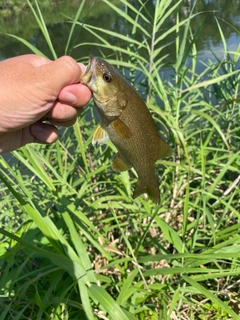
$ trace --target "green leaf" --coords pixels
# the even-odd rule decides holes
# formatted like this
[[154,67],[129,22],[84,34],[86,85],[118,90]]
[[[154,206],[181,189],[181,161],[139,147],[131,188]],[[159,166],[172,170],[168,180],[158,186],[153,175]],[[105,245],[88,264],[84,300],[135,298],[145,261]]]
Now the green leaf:
[[94,284],[90,284],[88,289],[89,289],[90,294],[102,305],[104,311],[111,316],[112,319],[117,320],[132,320],[136,319],[133,315],[129,318],[129,313],[125,313],[125,312],[119,305],[103,288],[98,286]]
[[224,303],[215,295],[209,290],[205,288],[197,282],[190,277],[184,276],[183,275],[183,279],[196,289],[197,289],[198,292],[208,299],[215,303],[223,310],[229,315],[233,317],[233,319],[239,320],[239,316],[230,308]]

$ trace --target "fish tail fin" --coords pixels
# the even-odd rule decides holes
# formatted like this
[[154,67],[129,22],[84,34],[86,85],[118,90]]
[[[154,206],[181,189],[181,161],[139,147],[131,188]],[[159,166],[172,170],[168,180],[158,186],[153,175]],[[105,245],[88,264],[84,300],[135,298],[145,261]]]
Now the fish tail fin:
[[145,193],[147,193],[149,197],[155,204],[159,204],[160,200],[160,195],[159,188],[156,180],[155,182],[147,185],[146,185],[139,180],[138,180],[136,184],[135,189],[133,194],[133,198],[135,198]]

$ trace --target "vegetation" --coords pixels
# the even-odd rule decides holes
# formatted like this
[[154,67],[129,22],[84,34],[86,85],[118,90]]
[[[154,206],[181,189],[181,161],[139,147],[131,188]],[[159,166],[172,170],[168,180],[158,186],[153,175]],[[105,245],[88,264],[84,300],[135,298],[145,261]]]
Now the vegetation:
[[[114,173],[110,167],[115,148],[111,143],[104,147],[93,147],[90,142],[97,123],[91,103],[85,110],[74,127],[62,131],[58,142],[50,146],[30,145],[13,152],[12,164],[0,157],[1,200],[0,207],[1,228],[0,265],[1,319],[111,319],[115,320],[136,319],[239,319],[240,233],[240,214],[239,185],[240,179],[239,122],[240,118],[239,97],[239,73],[236,66],[239,61],[240,51],[229,52],[220,23],[216,20],[225,50],[224,59],[203,63],[204,69],[199,75],[196,70],[196,62],[200,62],[196,45],[196,38],[200,29],[192,32],[190,19],[198,17],[193,8],[187,19],[180,19],[177,9],[182,1],[157,0],[154,13],[149,14],[146,6],[139,0],[133,7],[129,1],[121,0],[123,10],[108,0],[103,0],[111,10],[117,11],[132,27],[127,35],[79,22],[86,0],[82,2],[71,25],[65,51],[69,52],[74,30],[80,28],[95,37],[95,43],[76,43],[73,50],[79,47],[97,46],[104,57],[119,68],[133,84],[146,101],[161,134],[169,141],[174,150],[173,157],[158,162],[157,173],[160,178],[161,204],[156,206],[145,198],[131,199],[132,187],[137,180],[134,172]],[[53,57],[57,56],[39,7],[28,2]],[[175,60],[169,64],[166,53],[169,48],[165,40],[170,33],[174,41]],[[173,74],[171,81],[164,81],[159,72],[168,62]],[[33,52],[43,54],[23,38],[16,38],[29,47]],[[172,17],[176,20],[172,28],[164,29],[164,22]],[[122,46],[113,45],[107,36],[119,40]]]

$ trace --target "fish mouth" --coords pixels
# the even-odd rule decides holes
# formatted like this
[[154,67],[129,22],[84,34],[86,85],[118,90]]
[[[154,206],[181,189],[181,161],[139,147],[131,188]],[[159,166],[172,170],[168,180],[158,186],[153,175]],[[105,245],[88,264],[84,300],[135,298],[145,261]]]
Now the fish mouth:
[[89,86],[93,79],[92,79],[94,71],[95,62],[96,58],[91,54],[90,53],[89,58],[87,68],[84,74],[81,79],[81,83],[85,84],[85,85]]

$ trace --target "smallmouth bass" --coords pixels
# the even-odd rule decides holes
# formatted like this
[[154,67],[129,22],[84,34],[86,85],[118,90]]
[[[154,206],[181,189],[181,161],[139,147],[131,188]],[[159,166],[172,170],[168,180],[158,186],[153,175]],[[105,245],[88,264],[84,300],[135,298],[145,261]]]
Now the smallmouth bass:
[[112,167],[114,171],[121,172],[133,168],[137,171],[138,178],[133,195],[133,199],[146,192],[149,197],[154,203],[158,204],[160,200],[160,195],[159,188],[155,173],[155,163],[158,159],[170,156],[172,151],[169,145],[160,137],[158,133],[152,117],[146,105],[135,89],[118,73],[114,67],[102,59],[90,55],[88,65],[85,73],[82,78],[82,83],[88,86],[92,92],[95,106],[100,118],[100,125],[96,130],[93,137],[93,145],[97,142],[100,144],[106,143],[109,138],[117,148],[118,152],[113,160]]

